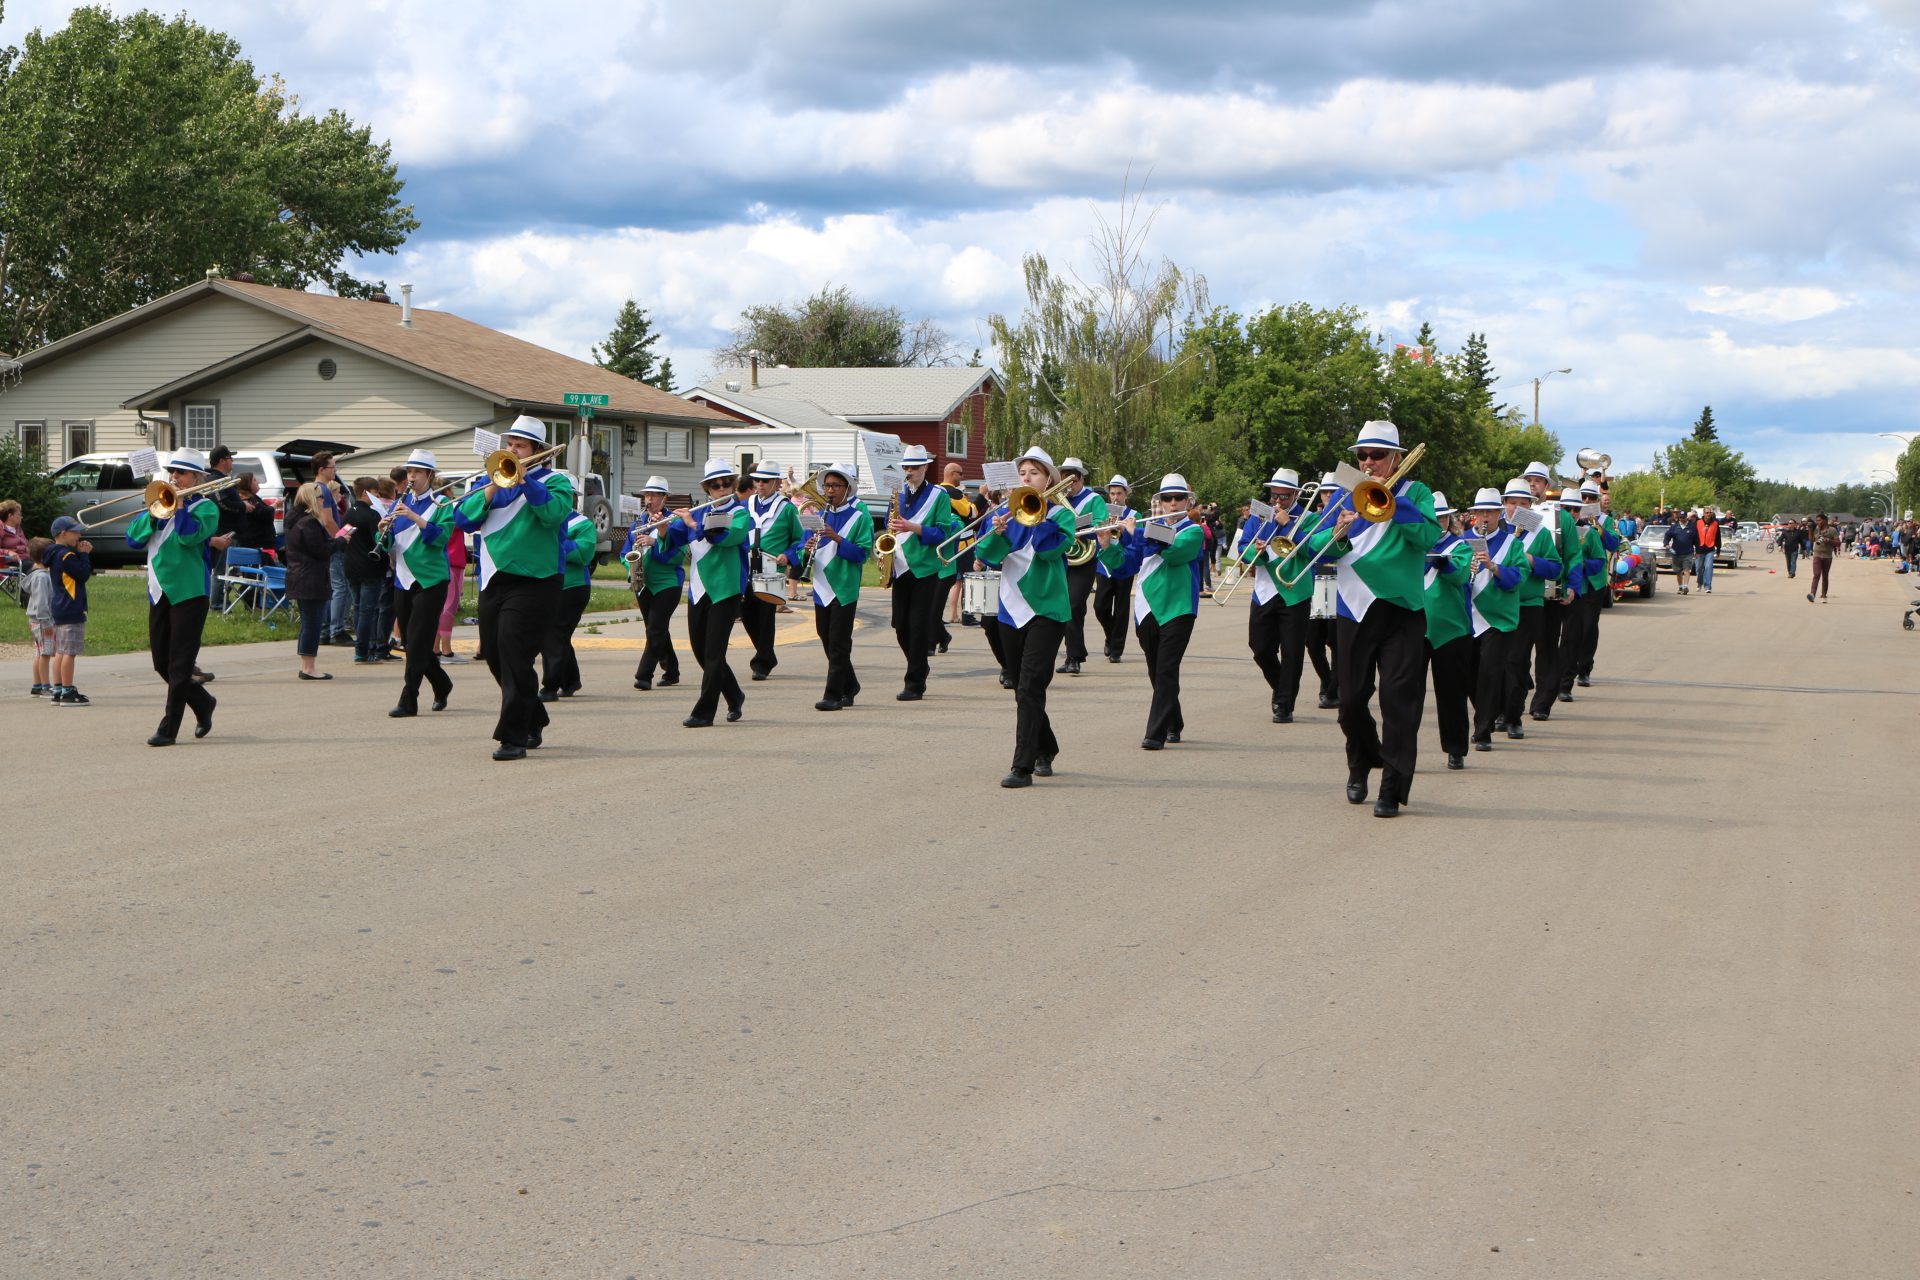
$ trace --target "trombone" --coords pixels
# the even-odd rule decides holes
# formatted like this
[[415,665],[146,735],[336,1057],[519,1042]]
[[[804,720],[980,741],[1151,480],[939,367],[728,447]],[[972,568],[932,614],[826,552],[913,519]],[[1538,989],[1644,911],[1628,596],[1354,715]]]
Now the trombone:
[[[1322,481],[1314,481],[1297,492],[1295,501],[1302,504],[1302,512],[1289,524],[1287,533],[1280,533],[1276,522],[1276,532],[1265,541],[1267,549],[1282,562],[1291,557],[1296,546],[1296,533],[1299,526],[1312,511],[1312,503],[1324,486]],[[1223,605],[1230,601],[1243,581],[1257,571],[1261,547],[1256,539],[1235,563],[1240,571],[1223,593],[1215,593],[1214,600],[1217,605]]]
[[[155,521],[163,521],[169,518],[189,499],[226,489],[238,484],[245,477],[237,473],[184,489],[177,489],[167,480],[156,478],[151,480],[139,494],[127,494],[93,505],[78,512],[75,517],[85,524],[95,523],[89,516],[124,503],[137,500]],[[134,511],[110,519],[130,518]]]
[[[1359,518],[1377,524],[1391,520],[1398,505],[1392,490],[1411,470],[1426,453],[1424,441],[1406,454],[1398,468],[1383,482],[1369,478],[1356,483],[1340,500],[1328,505],[1304,538],[1320,531],[1343,504],[1350,505]],[[1327,554],[1333,543],[1330,539],[1328,545],[1307,560],[1304,566],[1291,577],[1276,573],[1276,581],[1283,586],[1293,586],[1307,576]],[[1297,551],[1303,537],[1288,548],[1282,559],[1290,559]]]
[[565,450],[570,445],[560,444],[537,452],[522,460],[508,448],[502,447],[487,455],[481,469],[452,479],[427,490],[425,496],[435,496],[452,489],[469,485],[483,477],[498,489],[509,489],[520,485],[527,469]]

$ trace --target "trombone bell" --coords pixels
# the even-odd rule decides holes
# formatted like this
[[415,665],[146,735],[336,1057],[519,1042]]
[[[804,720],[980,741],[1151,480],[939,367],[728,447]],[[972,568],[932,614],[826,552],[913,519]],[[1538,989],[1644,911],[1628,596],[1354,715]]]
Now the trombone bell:
[[1396,500],[1386,485],[1376,480],[1368,480],[1355,485],[1352,495],[1353,507],[1360,518],[1372,523],[1381,523],[1392,519],[1396,506]]
[[164,480],[156,479],[149,482],[143,493],[143,503],[152,519],[163,521],[171,518],[179,504],[179,494],[171,484]]
[[1035,527],[1045,519],[1049,503],[1047,495],[1031,486],[1022,485],[1014,487],[1009,493],[1007,505],[1012,518],[1023,526]]

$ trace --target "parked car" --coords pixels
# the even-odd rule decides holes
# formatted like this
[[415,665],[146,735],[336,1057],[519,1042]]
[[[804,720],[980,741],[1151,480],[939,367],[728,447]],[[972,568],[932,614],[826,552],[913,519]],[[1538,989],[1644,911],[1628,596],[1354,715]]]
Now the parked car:
[[1661,524],[1644,526],[1634,541],[1642,548],[1643,556],[1651,560],[1656,572],[1673,573],[1672,551],[1664,544],[1669,525]]
[[1763,528],[1758,522],[1748,522],[1742,522],[1737,526],[1739,539],[1744,542],[1763,540]]
[[[70,514],[117,497],[128,499],[88,524],[88,537],[95,547],[91,557],[100,564],[139,562],[144,554],[126,545],[126,528],[141,508],[130,496],[143,489],[152,476],[134,476],[126,451],[85,454],[58,468],[50,477],[63,494],[63,509]],[[327,450],[339,457],[355,452],[351,445],[304,439],[289,442],[277,450],[234,450],[235,473],[247,472],[259,477],[261,498],[274,510],[276,535],[282,525],[282,507],[288,493],[313,477],[312,454]],[[159,455],[163,467],[170,453],[162,451]]]
[[[1665,547],[1649,547],[1637,538],[1624,544],[1615,553],[1610,562],[1610,583],[1616,587],[1615,598],[1622,598],[1623,589],[1636,589],[1640,598],[1649,598],[1654,594],[1657,571],[1657,555]],[[1631,557],[1634,562],[1626,574],[1622,575],[1619,568]]]
[[1714,565],[1716,569],[1722,568],[1735,569],[1740,567],[1743,547],[1740,539],[1733,535],[1732,527],[1723,525],[1720,530],[1721,536],[1718,544],[1714,551]]

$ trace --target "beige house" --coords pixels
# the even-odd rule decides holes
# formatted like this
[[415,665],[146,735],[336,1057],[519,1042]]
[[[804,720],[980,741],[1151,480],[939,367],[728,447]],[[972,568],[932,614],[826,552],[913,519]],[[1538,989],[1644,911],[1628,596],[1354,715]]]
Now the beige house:
[[383,474],[416,447],[435,449],[445,472],[472,469],[471,434],[478,425],[495,430],[521,412],[540,417],[571,435],[581,423],[564,399],[570,393],[605,394],[610,402],[587,422],[593,466],[609,495],[637,491],[648,474],[663,474],[675,494],[692,494],[708,450],[708,426],[737,421],[721,412],[452,315],[389,302],[347,299],[224,279],[208,279],[19,357],[19,381],[0,396],[0,430],[40,449],[50,469],[83,454],[155,447],[270,449],[297,438],[339,441],[357,447],[342,475]]

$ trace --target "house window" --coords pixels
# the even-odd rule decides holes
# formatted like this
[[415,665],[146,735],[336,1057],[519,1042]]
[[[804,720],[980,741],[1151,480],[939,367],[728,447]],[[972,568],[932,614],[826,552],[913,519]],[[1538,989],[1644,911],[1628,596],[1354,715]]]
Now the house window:
[[949,421],[945,426],[945,453],[951,457],[964,458],[968,452],[969,430],[968,423],[964,421]]
[[92,452],[93,422],[66,422],[64,426],[67,444],[66,459],[71,460]]
[[46,424],[42,421],[27,422],[23,421],[15,423],[15,436],[24,455],[43,466],[45,458],[45,436]]
[[218,444],[218,405],[210,404],[189,404],[184,407],[184,447],[196,449],[204,453],[213,449]]
[[692,462],[692,430],[683,428],[657,427],[649,426],[647,430],[647,458],[649,462],[688,463]]

